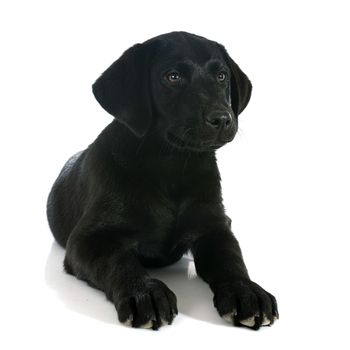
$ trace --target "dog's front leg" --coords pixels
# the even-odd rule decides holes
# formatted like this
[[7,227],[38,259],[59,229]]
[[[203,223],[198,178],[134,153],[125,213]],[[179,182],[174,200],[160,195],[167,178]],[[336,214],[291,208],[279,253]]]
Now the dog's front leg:
[[123,236],[124,232],[118,232],[118,228],[109,230],[103,229],[76,230],[68,240],[65,260],[64,264],[66,271],[87,282],[91,285],[105,292],[107,298],[113,302],[117,310],[119,321],[123,323],[134,327],[158,329],[161,325],[170,324],[177,313],[176,298],[175,294],[162,282],[149,276],[132,250],[118,238]]
[[264,290],[257,284],[251,281],[244,263],[240,248],[238,242],[230,230],[221,230],[217,232],[206,233],[195,241],[191,249],[193,254],[196,268],[198,275],[209,284],[214,294],[214,304],[218,311],[221,317],[239,326],[242,325],[258,330],[260,326],[267,325],[271,325],[278,316],[277,304],[274,296]]

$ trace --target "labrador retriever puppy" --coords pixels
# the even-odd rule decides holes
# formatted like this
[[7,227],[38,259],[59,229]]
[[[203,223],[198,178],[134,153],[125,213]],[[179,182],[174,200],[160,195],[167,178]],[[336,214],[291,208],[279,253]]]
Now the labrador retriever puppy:
[[262,326],[271,325],[279,317],[275,297],[250,279],[238,243],[230,228],[231,220],[225,213],[221,195],[220,178],[215,155],[216,150],[233,139],[237,130],[238,116],[246,107],[250,98],[252,86],[247,77],[219,43],[185,32],[171,32],[131,47],[102,74],[93,85],[94,96],[103,108],[115,118],[86,150],[76,154],[67,161],[53,186],[48,198],[47,211],[49,224],[56,241],[66,249],[64,264],[65,271],[103,291],[116,308],[120,322],[135,327],[156,329],[172,322],[178,311],[176,296],[163,282],[150,276],[144,268],[162,267],[177,262],[188,250],[192,253],[198,275],[208,283],[214,295],[214,304],[220,316],[234,325],[258,329]]

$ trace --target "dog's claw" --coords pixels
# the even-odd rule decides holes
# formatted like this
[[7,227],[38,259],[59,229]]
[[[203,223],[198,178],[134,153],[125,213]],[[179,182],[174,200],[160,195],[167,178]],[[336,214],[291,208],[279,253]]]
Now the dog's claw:
[[255,325],[255,316],[251,316],[253,317],[250,317],[244,320],[238,321],[243,325],[249,327],[254,327]]
[[140,328],[146,329],[153,328],[153,321],[151,320],[146,323],[140,326]]

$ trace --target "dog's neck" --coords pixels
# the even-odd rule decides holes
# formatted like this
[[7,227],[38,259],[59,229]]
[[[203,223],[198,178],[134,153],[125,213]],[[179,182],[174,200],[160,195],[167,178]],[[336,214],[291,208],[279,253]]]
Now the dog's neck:
[[137,137],[125,126],[113,120],[102,132],[95,142],[100,144],[104,152],[112,154],[116,161],[120,162],[126,165],[139,167],[143,165],[147,167],[151,163],[160,166],[165,163],[178,163],[181,167],[181,163],[186,162],[202,163],[203,159],[212,159],[215,163],[215,151],[199,152],[176,148],[155,132],[150,132],[142,138]]

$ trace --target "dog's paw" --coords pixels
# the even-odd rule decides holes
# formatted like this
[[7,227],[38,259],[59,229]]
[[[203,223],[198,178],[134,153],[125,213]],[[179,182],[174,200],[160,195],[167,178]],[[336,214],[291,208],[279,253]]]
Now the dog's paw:
[[256,330],[263,326],[269,326],[273,324],[275,320],[279,318],[277,304],[274,296],[267,292],[254,282],[247,280],[234,280],[234,281],[216,286],[214,294],[214,304],[218,311],[221,317],[227,321],[232,323],[237,326],[245,326]]
[[156,279],[148,279],[143,285],[133,292],[124,294],[115,304],[117,310],[119,321],[125,325],[137,328],[150,328],[155,330],[164,325],[171,324],[174,318],[177,314],[177,302],[175,294],[162,282]]

